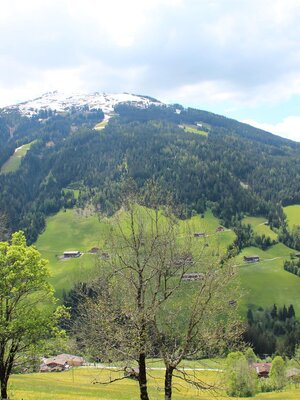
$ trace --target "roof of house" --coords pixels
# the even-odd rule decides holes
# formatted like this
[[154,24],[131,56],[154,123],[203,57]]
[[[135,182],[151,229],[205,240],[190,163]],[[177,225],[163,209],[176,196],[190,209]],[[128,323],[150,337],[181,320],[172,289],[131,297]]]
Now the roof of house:
[[287,374],[288,379],[289,378],[296,376],[299,376],[300,374],[300,369],[296,368],[292,368],[288,370],[286,376]]
[[66,360],[61,359],[57,357],[51,357],[49,358],[43,360],[43,361],[45,365],[50,365],[52,364],[64,366],[67,363]]
[[257,373],[257,374],[268,373],[269,373],[270,369],[271,369],[272,363],[253,363],[253,367],[254,367]]
[[191,273],[187,273],[183,274],[182,279],[183,280],[197,280],[204,279],[204,274],[200,272],[189,272]]
[[59,355],[48,358],[44,358],[43,362],[47,365],[50,364],[65,365],[65,364],[73,361],[84,362],[84,359],[81,357],[75,355],[65,354],[59,354]]

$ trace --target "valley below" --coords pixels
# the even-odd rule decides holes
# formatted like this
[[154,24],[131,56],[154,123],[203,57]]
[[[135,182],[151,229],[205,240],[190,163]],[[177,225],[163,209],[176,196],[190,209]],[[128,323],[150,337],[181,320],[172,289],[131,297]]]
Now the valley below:
[[[25,337],[30,346],[21,354],[22,364],[12,366],[13,375],[9,381],[9,389],[13,399],[136,399],[147,383],[151,399],[162,399],[173,386],[173,399],[212,399],[215,395],[241,399],[243,393],[228,389],[231,376],[248,377],[242,386],[251,385],[251,395],[258,399],[297,399],[300,395],[297,379],[287,379],[285,371],[298,370],[292,377],[300,375],[300,228],[300,144],[228,118],[177,104],[167,105],[151,97],[125,94],[98,94],[66,96],[53,91],[33,100],[0,110],[0,235],[3,257],[3,283],[10,279],[14,282],[14,274],[20,278],[20,288],[44,270],[42,289],[31,292],[20,308],[35,300],[34,312],[44,311],[56,323],[46,331],[40,329],[43,347]],[[79,367],[54,366],[54,372],[40,373],[40,359],[74,352],[84,357],[86,365]],[[272,363],[276,365],[276,356],[285,364],[281,387],[270,371]],[[267,383],[253,372],[256,364],[269,365]],[[2,285],[8,305],[17,289],[7,290],[7,284]],[[21,264],[33,268],[29,279],[22,277]],[[27,253],[32,255],[19,265],[15,260]],[[39,293],[46,289],[50,291],[48,303]],[[5,273],[7,265],[15,265],[15,270]],[[11,259],[10,248],[19,255]],[[23,231],[28,244],[19,236]],[[210,367],[199,368],[206,361]]]

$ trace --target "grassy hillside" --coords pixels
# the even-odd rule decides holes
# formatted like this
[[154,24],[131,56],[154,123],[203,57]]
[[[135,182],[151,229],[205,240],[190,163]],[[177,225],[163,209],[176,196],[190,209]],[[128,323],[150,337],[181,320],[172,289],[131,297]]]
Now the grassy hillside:
[[14,153],[4,164],[1,169],[1,173],[5,173],[14,172],[18,169],[21,163],[22,158],[24,157],[31,146],[34,142],[30,142],[30,143],[24,145],[16,149]]
[[[71,289],[76,282],[90,280],[97,272],[97,256],[92,254],[86,254],[93,246],[105,251],[111,224],[115,223],[115,218],[99,220],[96,215],[85,216],[74,210],[68,210],[65,212],[61,211],[48,219],[46,229],[35,244],[43,256],[48,259],[51,272],[51,282],[55,287],[57,296],[61,297],[63,290],[67,291]],[[292,250],[280,243],[265,251],[255,248],[245,248],[237,258],[236,262],[239,266],[241,285],[245,292],[242,310],[243,314],[248,305],[258,307],[270,307],[275,303],[279,305],[288,304],[294,304],[297,316],[300,316],[300,278],[283,270],[283,260],[288,259]],[[192,242],[195,247],[207,243],[209,249],[217,249],[221,252],[225,251],[228,245],[233,242],[235,235],[230,229],[222,232],[215,232],[220,223],[209,210],[202,219],[199,215],[193,217],[188,221],[178,221],[178,237],[180,241],[186,234],[188,222],[192,237],[196,231],[205,233],[205,237],[193,237]],[[84,253],[80,258],[62,261],[57,258],[67,250],[79,250]],[[259,229],[263,229],[265,234],[273,234],[270,228],[261,224],[264,219],[248,217],[246,221]],[[257,253],[261,259],[260,263],[250,264],[244,263],[243,256]],[[121,211],[118,216],[122,224],[124,215]]]
[[[265,251],[263,251],[257,248],[251,247],[244,249],[237,258],[237,264],[239,264],[241,285],[245,291],[245,295],[243,303],[243,312],[249,306],[255,306],[270,307],[275,303],[278,305],[288,304],[293,304],[298,318],[300,317],[300,278],[288,272],[283,270],[283,260],[288,259],[292,250],[280,243]],[[243,261],[244,255],[260,255],[261,262],[248,264]]]
[[[12,399],[17,400],[52,400],[56,399],[65,400],[71,400],[75,399],[84,400],[88,399],[93,400],[134,400],[139,398],[137,382],[129,379],[124,380],[107,385],[92,384],[92,381],[97,380],[103,381],[109,379],[111,375],[115,376],[114,372],[96,369],[89,369],[79,368],[71,371],[60,373],[31,374],[17,375],[13,376],[10,383],[10,394]],[[175,388],[173,396],[174,400],[212,400],[220,397],[230,399],[223,392],[217,393],[216,392],[198,391],[175,378],[174,383]],[[149,375],[149,393],[151,398],[157,400],[163,400],[164,396],[163,391],[163,371],[152,371]],[[261,400],[265,399],[274,400],[295,400],[300,398],[300,389],[293,388],[278,392],[259,394],[254,399]],[[218,382],[222,374],[214,372],[202,371],[196,371],[197,376],[207,382]]]
[[[56,290],[56,294],[61,297],[63,289],[67,291],[71,289],[75,282],[81,281],[85,281],[93,277],[97,269],[96,260],[96,256],[91,254],[86,254],[92,247],[97,247],[105,251],[107,238],[109,234],[110,224],[114,223],[115,218],[99,220],[97,215],[81,215],[78,210],[74,209],[70,210],[62,211],[47,219],[46,229],[39,237],[35,244],[44,258],[48,259],[51,272],[51,282],[54,286]],[[196,232],[204,232],[207,236],[204,238],[193,238],[194,246],[203,245],[205,240],[211,248],[218,248],[222,251],[225,251],[228,245],[234,240],[235,234],[229,230],[222,232],[216,232],[216,228],[219,226],[219,222],[209,210],[202,219],[200,216],[195,216],[189,221],[192,235]],[[66,250],[78,250],[84,253],[81,257],[63,261],[58,259]],[[179,239],[183,236],[186,231],[186,221],[179,221],[178,230],[178,235]],[[119,212],[118,216],[122,222],[123,215]]]
[[198,135],[208,136],[208,132],[201,129],[196,125],[187,124],[183,124],[178,126],[180,127],[186,131],[186,132],[191,133],[200,134]]
[[287,216],[287,219],[289,227],[291,228],[295,225],[296,225],[300,226],[300,205],[292,205],[290,206],[284,207],[284,211]]
[[[63,289],[67,291],[71,289],[75,282],[87,280],[91,278],[96,267],[96,256],[91,254],[84,254],[94,247],[105,248],[105,241],[109,227],[104,221],[100,221],[96,215],[84,216],[73,210],[61,211],[48,219],[46,229],[39,237],[35,245],[41,253],[43,257],[49,260],[49,265],[51,273],[51,282],[54,286],[56,290],[56,294],[60,297]],[[61,261],[58,257],[68,250],[78,250],[84,253],[80,258]]]
[[262,217],[253,217],[249,216],[244,218],[242,221],[245,224],[249,224],[251,225],[253,229],[255,234],[260,235],[265,235],[266,237],[270,237],[273,240],[277,240],[278,236],[277,234],[270,229],[270,227],[265,225],[266,219]]

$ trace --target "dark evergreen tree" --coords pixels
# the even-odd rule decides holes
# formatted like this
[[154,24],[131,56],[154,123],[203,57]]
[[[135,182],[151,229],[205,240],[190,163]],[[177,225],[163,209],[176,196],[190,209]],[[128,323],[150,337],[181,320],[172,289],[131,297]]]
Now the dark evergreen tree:
[[288,309],[287,316],[287,318],[295,318],[295,313],[293,305],[291,304]]
[[273,319],[276,319],[277,317],[277,308],[275,304],[274,303],[272,310],[270,314]]

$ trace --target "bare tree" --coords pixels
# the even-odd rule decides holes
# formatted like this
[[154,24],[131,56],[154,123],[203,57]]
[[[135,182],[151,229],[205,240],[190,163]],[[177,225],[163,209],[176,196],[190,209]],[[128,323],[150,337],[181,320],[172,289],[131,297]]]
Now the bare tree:
[[174,372],[177,378],[185,380],[200,389],[211,389],[215,388],[202,381],[194,374],[190,374],[179,367],[184,359],[196,359],[222,355],[230,348],[236,348],[240,343],[243,330],[243,324],[240,320],[236,308],[239,295],[238,286],[233,282],[236,274],[235,269],[232,265],[228,264],[221,267],[219,258],[202,251],[197,260],[195,250],[192,264],[193,270],[201,271],[198,280],[185,282],[181,279],[181,285],[176,287],[176,294],[165,302],[154,316],[152,322],[154,329],[156,342],[165,364],[165,399],[170,400],[172,396],[172,381]]
[[125,203],[121,219],[116,218],[111,230],[109,260],[104,261],[101,270],[101,280],[106,282],[106,286],[96,300],[87,301],[84,305],[79,319],[80,329],[76,328],[77,335],[88,351],[109,360],[136,360],[138,365],[138,378],[141,400],[148,400],[146,361],[149,354],[157,353],[162,356],[166,366],[165,383],[165,398],[169,400],[172,396],[172,379],[174,370],[181,371],[180,378],[187,380],[192,379],[178,368],[180,362],[187,357],[203,355],[207,352],[225,347],[228,341],[234,341],[240,332],[233,320],[236,299],[227,299],[223,292],[231,285],[235,270],[230,266],[220,267],[217,259],[205,254],[207,248],[195,242],[187,224],[184,232],[167,208],[163,210],[155,202],[152,209],[139,206],[131,200]]

